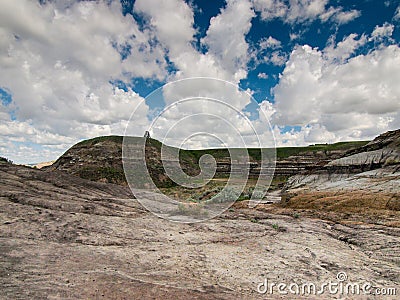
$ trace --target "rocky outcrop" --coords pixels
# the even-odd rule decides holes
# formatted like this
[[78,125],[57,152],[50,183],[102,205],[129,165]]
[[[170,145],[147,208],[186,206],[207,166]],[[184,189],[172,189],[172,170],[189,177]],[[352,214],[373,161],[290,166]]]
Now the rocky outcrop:
[[333,170],[337,172],[341,169],[348,170],[356,169],[359,172],[371,170],[391,165],[396,165],[400,163],[400,130],[395,131],[390,131],[379,136],[369,143],[364,146],[348,151],[344,156],[328,163],[327,169]]
[[316,170],[290,177],[282,192],[283,198],[282,205],[294,208],[321,208],[321,203],[328,205],[323,209],[341,209],[348,212],[354,212],[362,210],[373,211],[377,214],[392,210],[400,212],[400,130],[384,133],[366,145],[348,152],[342,157],[328,163],[324,166]]
[[374,198],[378,198],[380,194],[390,195],[394,202],[399,202],[392,207],[398,207],[397,210],[400,210],[400,165],[398,166],[390,166],[356,174],[342,173],[330,173],[322,171],[316,172],[312,174],[302,175],[297,175],[290,178],[286,184],[284,194],[299,195],[297,194],[319,192],[336,193],[336,195],[349,193],[355,191],[360,194],[368,195]]
[[276,176],[292,176],[304,172],[320,168],[320,167],[325,165],[334,159],[341,157],[345,152],[345,150],[335,150],[333,151],[306,151],[297,153],[286,158],[278,159],[276,163],[275,172]]
[[59,170],[86,179],[97,181],[114,183],[119,184],[123,184],[125,180],[121,162],[122,150],[121,151],[122,137],[110,136],[109,137],[105,137],[93,139],[81,142],[75,145],[68,150],[49,167],[46,169],[51,170]]
[[394,149],[398,151],[399,151],[400,143],[400,129],[397,130],[389,131],[380,135],[377,137],[372,141],[363,146],[350,150],[346,153],[346,156],[353,155],[353,154],[367,152],[385,148]]
[[400,163],[400,152],[396,149],[386,148],[358,153],[343,157],[339,159],[332,161],[328,163],[327,167],[332,169],[336,167],[338,168],[343,167],[350,166],[359,167],[362,169],[374,169],[382,167],[387,165],[391,165]]

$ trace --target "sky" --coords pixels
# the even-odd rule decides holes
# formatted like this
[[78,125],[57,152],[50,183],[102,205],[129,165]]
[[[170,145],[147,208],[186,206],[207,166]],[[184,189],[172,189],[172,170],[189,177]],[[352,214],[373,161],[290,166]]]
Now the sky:
[[[195,77],[204,77],[232,83],[237,89],[229,89],[226,101],[244,112],[250,101],[255,101],[268,118],[270,126],[254,121],[261,134],[273,133],[277,146],[295,146],[351,140],[369,140],[383,132],[400,128],[400,4],[398,0],[214,0],[126,0],[88,1],[66,0],[0,0],[0,155],[19,163],[31,163],[54,160],[77,141],[102,135],[123,134],[129,126],[129,134],[141,136],[150,128],[155,115],[170,103],[171,92],[161,88],[164,84]],[[203,118],[198,126],[182,126],[172,135],[170,144],[174,144],[176,136],[188,137],[195,132],[219,133],[233,147],[238,140],[214,124],[217,118]],[[177,118],[196,113],[199,105],[186,103],[157,118],[159,123],[150,130],[156,139],[175,125]],[[174,95],[188,96],[196,94],[196,88],[211,97],[225,97],[206,85],[193,84],[189,79],[190,92],[171,89]],[[239,135],[246,131],[244,121],[221,109],[220,115],[231,121]],[[191,149],[216,146],[204,137],[185,144]],[[164,98],[158,106],[145,97],[160,88]],[[207,111],[220,111],[212,104],[207,104]]]

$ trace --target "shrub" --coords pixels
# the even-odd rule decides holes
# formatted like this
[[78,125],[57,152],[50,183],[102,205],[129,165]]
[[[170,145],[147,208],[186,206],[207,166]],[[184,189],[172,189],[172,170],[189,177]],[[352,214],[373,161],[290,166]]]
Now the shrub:
[[255,198],[253,199],[263,199],[263,198],[265,194],[265,192],[264,191],[256,190],[258,191],[254,191],[251,196]]
[[206,202],[215,203],[219,203],[232,202],[238,200],[238,199],[240,196],[240,191],[237,189],[228,187],[228,188],[223,189],[222,191],[213,197],[209,200]]

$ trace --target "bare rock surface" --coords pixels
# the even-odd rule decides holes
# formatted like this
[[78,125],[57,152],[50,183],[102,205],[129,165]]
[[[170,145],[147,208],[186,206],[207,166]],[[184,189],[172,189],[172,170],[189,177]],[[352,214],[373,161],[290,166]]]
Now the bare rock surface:
[[328,167],[335,169],[335,167],[352,166],[361,167],[361,170],[381,168],[386,166],[400,164],[400,128],[399,130],[389,131],[380,135],[367,144],[358,148],[350,150],[342,157],[328,163]]
[[343,157],[332,161],[327,164],[331,167],[338,166],[361,166],[365,165],[366,166],[377,165],[382,166],[388,164],[394,164],[400,162],[400,151],[397,151],[397,149],[383,148],[385,149],[381,149],[370,151],[358,153],[348,156]]
[[369,143],[357,149],[349,151],[344,157],[332,161],[322,168],[314,171],[296,175],[290,178],[283,189],[281,205],[285,207],[295,209],[302,209],[329,212],[335,212],[343,214],[350,214],[353,220],[360,215],[369,218],[372,223],[400,227],[400,129],[382,134]]
[[356,191],[391,193],[394,195],[400,195],[400,166],[393,166],[373,170],[356,174],[334,173],[321,172],[312,174],[303,174],[294,176],[288,179],[287,186],[292,192],[296,190],[333,191]]
[[[0,168],[0,299],[189,299],[266,299],[297,298],[292,295],[280,296],[276,289],[274,294],[260,295],[257,291],[257,285],[265,279],[278,283],[311,282],[318,284],[336,280],[337,273],[345,271],[350,282],[368,282],[377,287],[395,287],[399,293],[400,273],[400,228],[367,224],[342,224],[321,220],[317,218],[281,214],[270,204],[260,204],[257,209],[248,209],[247,202],[240,202],[217,218],[203,223],[189,224],[174,223],[156,217],[142,208],[125,187],[88,181],[58,172],[37,170],[1,163]],[[343,298],[339,295],[324,294],[319,299]],[[359,299],[372,299],[374,296],[364,296]]]

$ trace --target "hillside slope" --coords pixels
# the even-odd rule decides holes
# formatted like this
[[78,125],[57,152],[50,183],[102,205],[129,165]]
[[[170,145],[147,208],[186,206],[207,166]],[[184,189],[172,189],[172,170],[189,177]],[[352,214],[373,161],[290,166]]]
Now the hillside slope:
[[[122,150],[123,136],[104,136],[83,141],[75,145],[68,150],[47,169],[63,171],[76,176],[94,181],[113,183],[122,185],[126,185],[125,177],[122,162]],[[164,174],[161,158],[161,148],[162,144],[158,141],[150,138],[146,140],[146,162],[151,177],[158,187],[168,187],[175,184]],[[195,162],[195,158],[187,154],[181,156],[181,164],[184,171],[188,174],[194,175],[199,172]],[[145,139],[137,137],[136,139]]]
[[329,167],[346,167],[359,166],[363,171],[375,169],[391,165],[396,165],[400,163],[400,130],[396,130],[387,132],[377,137],[372,141],[365,145],[347,152],[344,157],[333,161],[329,163]]
[[[122,163],[122,136],[105,136],[83,141],[75,145],[68,150],[48,169],[63,171],[89,180],[114,183],[124,185],[126,184]],[[281,176],[286,177],[322,165],[345,154],[349,150],[366,144],[368,142],[343,142],[329,145],[325,144],[303,147],[294,147],[280,148],[276,150],[278,160],[276,165],[275,176]],[[180,149],[180,161],[183,171],[190,175],[197,175],[200,171],[198,164],[200,157],[206,154],[210,154],[216,159],[217,165],[216,177],[226,177],[230,175],[231,167],[229,149],[186,150]],[[158,187],[169,187],[175,185],[166,175],[161,162],[161,143],[153,139],[147,139],[146,150],[146,163],[152,178]],[[248,150],[250,161],[250,176],[257,177],[260,171],[261,149],[252,148]]]
[[284,188],[282,206],[300,209],[314,209],[328,211],[339,211],[347,213],[366,213],[375,216],[378,220],[381,216],[389,214],[395,216],[396,224],[400,225],[400,129],[382,134],[366,145],[348,152],[344,157],[334,160],[318,170],[304,174],[299,174],[290,178]]

